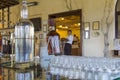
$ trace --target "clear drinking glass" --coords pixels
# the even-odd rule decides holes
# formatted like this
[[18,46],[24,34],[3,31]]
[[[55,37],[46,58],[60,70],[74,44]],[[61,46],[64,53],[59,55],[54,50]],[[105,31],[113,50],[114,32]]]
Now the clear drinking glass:
[[34,80],[34,71],[29,71],[23,72],[17,71],[19,72],[15,72],[15,78],[16,76],[15,80]]

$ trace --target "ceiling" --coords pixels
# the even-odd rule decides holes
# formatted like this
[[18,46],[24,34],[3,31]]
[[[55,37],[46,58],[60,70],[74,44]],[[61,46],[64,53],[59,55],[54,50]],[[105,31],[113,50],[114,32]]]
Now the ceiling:
[[19,0],[0,0],[0,9],[13,6],[19,4]]
[[63,29],[72,28],[76,29],[74,28],[80,29],[80,16],[78,15],[73,15],[64,17],[55,18],[56,26],[56,28]]

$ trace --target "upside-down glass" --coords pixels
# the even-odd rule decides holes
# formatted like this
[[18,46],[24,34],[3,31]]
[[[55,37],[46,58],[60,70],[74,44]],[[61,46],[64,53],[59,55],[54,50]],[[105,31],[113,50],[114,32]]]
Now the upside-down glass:
[[15,72],[15,78],[16,76],[15,80],[34,80],[34,71],[29,71],[23,72],[17,71],[19,72]]
[[[119,69],[120,69],[119,65],[120,66],[120,59],[116,59],[116,58],[102,58],[102,57],[99,57],[99,58],[97,57],[56,56],[56,57],[54,57],[54,60],[55,62],[53,63],[54,64],[54,69],[56,69],[55,71],[56,73],[53,72],[54,74],[58,74],[58,71],[59,71],[59,75],[62,76],[69,78],[69,79],[82,79],[82,80],[98,80],[98,79],[101,79],[104,80],[105,79],[105,80],[111,80],[111,76],[113,76],[115,72],[115,74],[119,74],[120,72],[119,72],[120,71]],[[54,63],[57,63],[57,64],[54,64]],[[51,64],[52,64],[52,63]],[[59,64],[59,65],[58,65]],[[56,68],[57,68],[57,69]],[[79,74],[79,75],[78,75]],[[103,74],[104,74],[104,75]],[[105,78],[106,78],[106,79]]]

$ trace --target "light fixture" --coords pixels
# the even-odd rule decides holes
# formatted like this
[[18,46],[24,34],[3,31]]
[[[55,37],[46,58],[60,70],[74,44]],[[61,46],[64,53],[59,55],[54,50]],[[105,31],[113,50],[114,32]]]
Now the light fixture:
[[65,26],[66,30],[68,27],[69,26]]
[[80,26],[80,23],[78,23],[78,26]]
[[64,18],[61,18],[61,20],[64,20]]
[[80,23],[75,23],[77,24],[73,24],[76,26],[80,26]]
[[58,32],[58,29],[55,30]]
[[76,26],[77,26],[77,24],[73,24]]
[[62,28],[62,25],[58,26],[61,28]]

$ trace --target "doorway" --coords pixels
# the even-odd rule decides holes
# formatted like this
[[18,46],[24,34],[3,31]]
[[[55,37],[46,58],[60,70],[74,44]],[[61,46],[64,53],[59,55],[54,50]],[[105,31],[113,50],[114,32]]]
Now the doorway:
[[63,39],[61,38],[66,38],[67,34],[67,30],[72,30],[72,34],[75,38],[76,36],[76,42],[74,39],[72,46],[72,55],[75,56],[82,56],[82,14],[81,10],[74,10],[66,12],[65,12],[53,14],[49,15],[49,26],[54,26],[56,31],[60,34],[60,38]]

